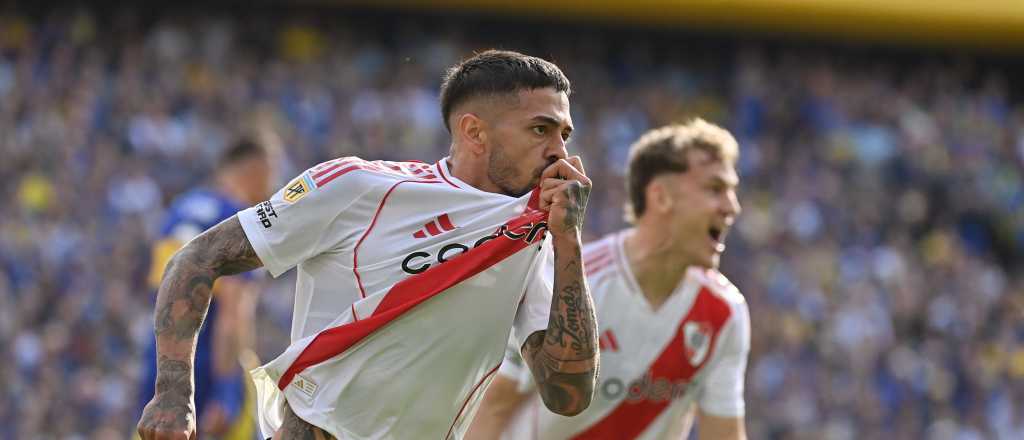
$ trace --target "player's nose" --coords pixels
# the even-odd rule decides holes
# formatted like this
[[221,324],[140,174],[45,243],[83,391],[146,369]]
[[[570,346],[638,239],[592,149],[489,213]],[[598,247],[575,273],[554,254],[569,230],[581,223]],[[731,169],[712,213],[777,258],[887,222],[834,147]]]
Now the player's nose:
[[724,209],[723,210],[726,217],[732,219],[739,215],[742,210],[740,203],[737,196],[731,190],[729,195],[727,195],[726,199],[722,205]]
[[567,159],[568,155],[566,147],[566,142],[561,137],[557,137],[557,140],[550,142],[545,151],[545,159],[552,163],[561,159]]

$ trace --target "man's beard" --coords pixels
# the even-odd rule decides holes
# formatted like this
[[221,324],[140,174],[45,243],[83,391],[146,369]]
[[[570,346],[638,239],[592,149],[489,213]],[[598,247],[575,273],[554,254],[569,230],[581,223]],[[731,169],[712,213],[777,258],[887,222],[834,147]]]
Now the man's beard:
[[520,179],[521,174],[518,170],[515,165],[514,159],[505,154],[505,147],[496,144],[492,150],[488,164],[488,177],[500,190],[503,194],[518,198],[530,192],[539,182],[540,176],[547,165],[538,168],[533,174],[533,178],[523,186],[516,186],[515,182]]

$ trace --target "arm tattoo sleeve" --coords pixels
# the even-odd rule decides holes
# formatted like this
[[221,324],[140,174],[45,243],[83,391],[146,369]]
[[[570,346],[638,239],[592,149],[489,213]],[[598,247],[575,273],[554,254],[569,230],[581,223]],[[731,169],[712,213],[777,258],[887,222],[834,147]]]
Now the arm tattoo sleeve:
[[295,415],[291,408],[286,403],[284,419],[275,440],[336,440],[333,436],[319,428],[312,425]]
[[245,235],[237,216],[233,216],[208,230],[191,241],[176,254],[168,264],[158,292],[154,322],[159,360],[157,385],[158,392],[169,386],[178,387],[193,386],[191,371],[197,336],[209,307],[213,282],[219,276],[236,274],[263,266]]
[[552,299],[548,328],[544,331],[532,334],[522,348],[524,359],[528,362],[546,406],[554,412],[564,415],[575,415],[587,408],[591,400],[599,364],[596,318],[593,303],[584,279],[579,246],[575,245],[560,252],[556,244],[555,261],[555,289]]

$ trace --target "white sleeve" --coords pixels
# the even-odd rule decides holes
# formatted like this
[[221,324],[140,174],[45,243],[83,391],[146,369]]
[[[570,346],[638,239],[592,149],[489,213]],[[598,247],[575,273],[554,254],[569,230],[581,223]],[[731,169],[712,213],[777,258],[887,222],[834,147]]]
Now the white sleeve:
[[554,258],[550,240],[546,238],[541,249],[541,255],[530,272],[525,293],[516,313],[513,330],[513,339],[520,348],[529,336],[533,333],[547,328],[550,313],[554,273]]
[[312,177],[313,167],[300,175],[266,201],[242,211],[237,215],[248,239],[267,270],[276,277],[302,262],[330,249],[354,233],[356,224],[361,224],[354,215],[341,215],[345,213],[354,214],[353,206],[363,195],[372,190],[372,186],[367,182],[369,173],[357,171],[350,172],[318,188]]
[[521,352],[521,345],[517,344],[514,338],[510,337],[506,349],[505,355],[503,361],[498,370],[497,374],[515,382],[518,384],[517,390],[524,393],[534,388],[532,374],[522,357]]
[[722,345],[718,348],[720,359],[715,363],[705,380],[698,397],[698,405],[704,412],[721,417],[740,417],[745,414],[744,389],[744,378],[750,346],[750,321],[747,306],[744,302],[734,307],[736,315],[723,335]]

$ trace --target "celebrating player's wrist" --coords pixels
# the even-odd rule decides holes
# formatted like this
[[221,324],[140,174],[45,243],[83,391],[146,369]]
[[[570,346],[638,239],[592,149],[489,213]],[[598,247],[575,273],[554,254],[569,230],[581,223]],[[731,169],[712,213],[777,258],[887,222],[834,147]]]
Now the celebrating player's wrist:
[[581,248],[582,244],[582,237],[581,228],[576,227],[571,230],[562,231],[558,233],[552,232],[552,244],[556,253],[565,250],[572,250]]

